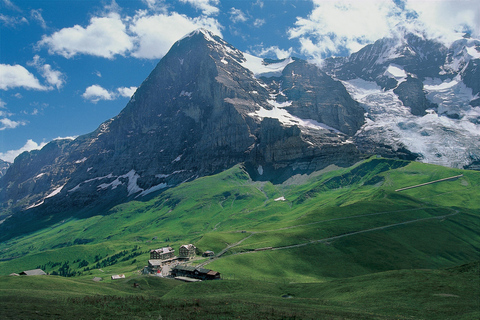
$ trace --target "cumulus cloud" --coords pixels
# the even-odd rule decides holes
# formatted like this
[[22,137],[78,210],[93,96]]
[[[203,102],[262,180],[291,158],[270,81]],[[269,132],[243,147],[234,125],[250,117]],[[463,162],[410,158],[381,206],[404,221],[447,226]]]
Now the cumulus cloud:
[[87,88],[86,89],[82,96],[84,99],[89,100],[95,103],[101,100],[114,100],[115,98],[114,94],[113,94],[99,85],[92,85]]
[[468,0],[451,1],[425,0],[367,0],[363,1],[343,0],[334,1],[322,0],[312,0],[314,5],[312,12],[306,17],[298,17],[294,27],[288,30],[289,39],[298,39],[302,53],[316,59],[320,59],[332,55],[346,55],[357,51],[366,45],[381,38],[398,35],[398,30],[421,33],[449,42],[459,37],[458,32],[470,32],[475,36],[479,36],[480,14],[480,2]]
[[444,40],[448,43],[457,39],[459,35],[467,32],[476,38],[480,38],[480,2],[473,0],[440,1],[428,0],[405,0],[405,8],[418,14],[417,20],[423,24],[427,32],[432,36],[438,37]]
[[221,35],[220,26],[217,20],[210,17],[202,17],[192,18],[174,12],[170,14],[157,14],[153,15],[139,14],[135,16],[129,29],[137,38],[137,49],[131,54],[138,58],[155,59],[163,57],[174,43],[180,38],[186,34],[198,28],[205,28],[217,34]]
[[11,150],[4,153],[0,153],[0,159],[1,159],[8,162],[13,163],[15,158],[22,153],[26,151],[38,150],[39,149],[43,148],[47,143],[43,142],[39,144],[34,141],[31,139],[29,139],[24,146],[17,150]]
[[248,18],[243,12],[243,11],[234,7],[232,7],[229,12],[231,16],[230,15],[230,19],[233,23],[244,22],[248,20]]
[[117,90],[120,96],[124,97],[129,98],[134,94],[137,88],[138,87],[121,87],[117,89]]
[[114,100],[119,97],[123,97],[130,98],[136,91],[137,87],[120,87],[115,90],[117,91],[110,91],[100,86],[95,84],[88,87],[82,95],[83,98],[92,102],[96,103],[101,100]]
[[60,71],[52,69],[51,65],[45,64],[43,59],[42,59],[37,55],[35,55],[32,61],[27,64],[34,66],[51,87],[50,88],[56,87],[58,90],[62,87],[65,81],[64,76]]
[[47,47],[50,54],[58,54],[70,59],[79,54],[90,55],[112,59],[117,55],[125,56],[130,55],[137,58],[156,59],[163,57],[176,40],[195,29],[204,28],[220,35],[222,27],[216,19],[209,17],[215,10],[209,7],[219,2],[215,1],[193,1],[191,4],[201,9],[204,15],[197,17],[190,17],[174,12],[168,13],[162,1],[144,0],[149,8],[163,8],[162,13],[155,9],[153,14],[147,10],[137,10],[134,16],[126,16],[122,18],[118,13],[111,10],[103,16],[92,17],[86,27],[78,25],[62,29],[48,36],[46,35],[37,43],[38,47]]
[[50,89],[42,85],[36,77],[25,68],[20,65],[14,65],[0,64],[0,89],[4,90],[22,87],[26,89],[42,90],[44,91]]
[[124,55],[134,48],[133,39],[127,34],[126,27],[119,14],[113,12],[103,17],[91,17],[89,26],[85,27],[77,25],[67,28],[62,29],[49,36],[44,36],[38,45],[48,47],[49,54],[60,54],[66,58],[70,58],[78,54],[84,54],[102,57],[111,59],[116,55]]
[[24,125],[26,125],[26,122],[22,121],[14,121],[10,119],[6,118],[2,118],[4,119],[0,119],[0,131],[2,131],[8,129],[14,129],[19,126]]
[[389,36],[393,28],[402,21],[402,10],[392,1],[373,0],[359,1],[344,0],[332,1],[314,0],[314,8],[307,18],[297,18],[294,28],[291,28],[288,32],[290,39],[294,38],[298,38],[300,42],[302,52],[313,57],[322,57],[341,52],[346,51],[350,53],[358,50],[365,45],[383,37]]
[[274,55],[277,59],[285,59],[291,56],[294,48],[290,48],[287,50],[280,49],[278,46],[272,46],[267,48],[262,48],[253,52],[254,55],[261,57],[269,57]]
[[215,15],[219,13],[219,9],[215,6],[218,5],[220,1],[218,0],[179,0],[183,3],[188,3],[198,10],[201,10],[203,14],[208,16],[213,15]]

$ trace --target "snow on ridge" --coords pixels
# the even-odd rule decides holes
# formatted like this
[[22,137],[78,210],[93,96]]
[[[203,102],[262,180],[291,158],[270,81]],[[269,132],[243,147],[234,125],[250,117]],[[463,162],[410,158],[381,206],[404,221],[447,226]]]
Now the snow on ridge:
[[119,176],[113,181],[109,183],[104,183],[98,186],[97,185],[97,190],[106,189],[110,186],[112,190],[117,188],[118,186],[123,185],[123,182],[119,180],[122,178],[128,178],[128,184],[127,186],[128,196],[139,192],[144,191],[144,189],[139,187],[137,183],[137,179],[141,177],[136,173],[134,169],[132,169],[126,174]]
[[159,190],[164,189],[168,187],[167,183],[160,183],[160,184],[153,186],[148,189],[143,191],[138,195],[134,198],[142,197],[154,192],[158,191]]
[[422,117],[415,116],[410,113],[409,108],[405,107],[392,90],[384,91],[374,82],[370,82],[360,79],[342,81],[350,95],[362,105],[366,111],[366,123],[356,134],[366,136],[378,143],[390,145],[395,149],[403,145],[409,150],[422,156],[421,162],[436,164],[445,166],[462,168],[469,163],[471,155],[480,155],[480,126],[464,119],[452,119],[441,114],[444,112],[454,110],[461,114],[475,116],[480,114],[480,108],[474,108],[468,105],[472,97],[471,91],[459,80],[450,80],[444,81],[431,79],[423,82],[428,99],[438,104],[438,114],[433,110],[427,110],[427,114]]
[[316,121],[311,119],[303,119],[298,117],[291,114],[284,108],[292,105],[292,101],[288,101],[280,103],[271,99],[266,101],[274,108],[270,109],[266,109],[262,107],[258,110],[254,112],[248,114],[248,115],[256,117],[260,119],[271,118],[279,120],[283,125],[288,126],[299,125],[297,126],[319,130],[327,130],[336,132],[340,132],[339,131],[325,124]]
[[245,53],[243,53],[245,60],[240,63],[243,67],[251,71],[255,76],[259,77],[263,76],[266,77],[281,76],[283,71],[286,66],[295,61],[291,57],[283,60],[283,61],[277,63],[273,63],[269,64],[264,61],[264,59]]
[[441,114],[445,113],[450,114],[455,113],[461,116],[463,116],[473,108],[470,104],[470,102],[477,97],[472,94],[472,89],[467,87],[459,77],[442,81],[439,79],[426,79],[424,82],[424,89],[427,93],[427,98],[432,102],[438,104],[438,113]]
[[53,197],[61,192],[63,188],[66,184],[65,182],[65,184],[59,187],[54,190],[48,195],[45,198],[45,199]]
[[85,157],[79,160],[75,161],[75,164],[79,164],[84,162],[88,159]]
[[402,83],[402,82],[406,81],[407,75],[407,74],[404,69],[403,69],[399,66],[394,64],[390,64],[386,70],[385,69],[384,75],[390,78],[397,80],[398,84]]

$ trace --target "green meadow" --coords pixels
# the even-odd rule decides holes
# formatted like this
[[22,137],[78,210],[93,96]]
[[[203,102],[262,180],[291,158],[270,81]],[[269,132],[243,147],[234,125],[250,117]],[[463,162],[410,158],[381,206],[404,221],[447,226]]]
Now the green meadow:
[[[15,236],[21,232],[0,236],[0,310],[7,318],[30,319],[70,318],[79,313],[86,319],[109,318],[148,319],[228,319],[237,317],[249,319],[474,319],[480,315],[479,295],[480,227],[480,172],[447,168],[433,165],[373,157],[348,168],[329,167],[309,175],[297,175],[281,184],[252,181],[241,164],[217,175],[198,179],[167,190],[145,201],[130,201],[99,214],[67,215],[60,221],[45,216],[40,228]],[[193,263],[222,273],[223,281],[187,283],[141,275],[137,272],[147,264],[150,250],[166,246],[178,247],[188,243],[194,243],[200,252],[213,249],[217,256],[211,259],[198,257]],[[37,277],[11,277],[7,275],[39,267],[53,275]],[[396,190],[459,175],[463,176],[401,191]],[[112,281],[110,275],[124,273],[127,279]],[[93,282],[93,277],[102,277],[105,281]],[[133,281],[141,285],[133,289]]]

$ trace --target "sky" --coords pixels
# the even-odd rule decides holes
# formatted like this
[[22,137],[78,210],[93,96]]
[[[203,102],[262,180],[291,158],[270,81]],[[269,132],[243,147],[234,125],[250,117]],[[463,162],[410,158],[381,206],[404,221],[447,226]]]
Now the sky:
[[43,0],[0,0],[0,159],[11,162],[21,152],[42,148],[46,143],[59,138],[72,138],[93,131],[103,122],[117,115],[125,106],[133,93],[175,42],[197,28],[206,28],[241,50],[260,57],[282,59],[293,56],[319,63],[329,56],[346,56],[383,37],[391,37],[405,31],[420,32],[447,44],[467,33],[480,39],[480,1],[476,0],[256,0]]

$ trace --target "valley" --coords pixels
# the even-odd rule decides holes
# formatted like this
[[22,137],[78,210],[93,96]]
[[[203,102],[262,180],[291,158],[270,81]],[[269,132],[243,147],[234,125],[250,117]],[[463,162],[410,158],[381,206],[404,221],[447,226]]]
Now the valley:
[[[200,317],[207,319],[226,318],[241,311],[247,318],[319,318],[311,314],[338,319],[396,319],[400,318],[447,319],[454,313],[461,319],[470,319],[479,312],[475,297],[478,293],[478,266],[480,247],[480,201],[478,197],[479,172],[399,160],[372,157],[347,168],[330,167],[308,175],[297,175],[281,184],[252,180],[241,164],[219,174],[198,179],[167,190],[144,201],[133,201],[117,206],[102,214],[49,222],[48,216],[42,223],[43,228],[1,242],[0,280],[3,312],[10,312],[22,296],[40,313],[24,313],[29,317],[47,318],[47,305],[59,296],[55,303],[59,308],[67,305],[75,310],[89,309],[84,319],[95,318],[94,314],[101,311],[106,319],[133,312],[148,318],[181,319],[178,310],[186,311],[184,319]],[[150,250],[167,246],[177,247],[185,243],[193,243],[202,252],[212,249],[217,255],[211,258],[197,257],[192,263],[220,272],[223,280],[189,283],[143,275],[138,272],[147,264]],[[8,274],[38,267],[49,273],[64,271],[69,276],[9,277]],[[126,274],[126,279],[110,280],[113,274]],[[431,184],[426,183],[459,175],[459,177]],[[425,185],[401,191],[395,190],[421,184]],[[102,277],[105,281],[93,282],[93,277]],[[133,288],[134,281],[141,289]]]

